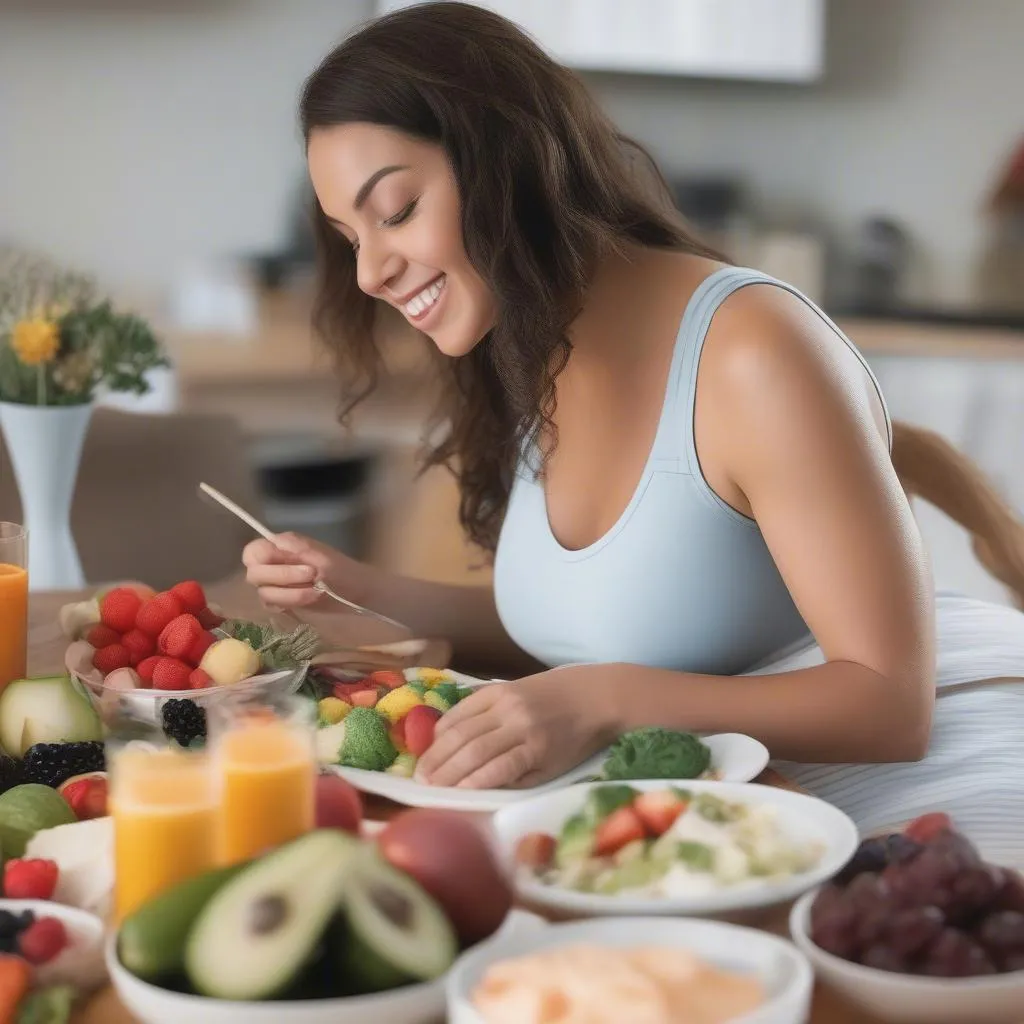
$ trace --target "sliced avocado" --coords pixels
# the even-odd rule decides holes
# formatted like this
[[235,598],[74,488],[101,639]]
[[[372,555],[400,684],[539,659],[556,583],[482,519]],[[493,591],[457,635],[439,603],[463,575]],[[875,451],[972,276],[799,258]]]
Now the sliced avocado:
[[148,902],[124,920],[118,933],[118,955],[124,967],[135,976],[145,980],[157,980],[179,973],[184,969],[185,947],[192,925],[213,895],[228,881],[244,869],[243,864],[206,872],[172,887]]
[[709,821],[722,824],[738,821],[744,815],[744,809],[742,805],[730,803],[709,793],[698,793],[694,801],[694,810],[702,817]]
[[185,952],[185,967],[189,980],[198,994],[232,1000],[264,1000],[279,995],[298,982],[314,960],[331,920],[341,903],[351,864],[362,847],[359,839],[338,829],[322,829],[305,834],[251,863],[219,889],[202,910],[189,935]]
[[613,894],[626,889],[638,888],[650,884],[667,874],[669,868],[667,863],[643,857],[636,857],[623,864],[605,872],[595,890],[603,894]]
[[341,986],[347,994],[373,993],[438,977],[450,968],[458,953],[457,939],[448,918],[437,903],[413,878],[395,868],[375,854],[366,854],[353,861],[343,913],[337,917],[332,937],[336,950],[337,963],[342,973]]
[[614,854],[614,860],[617,865],[623,865],[637,859],[644,859],[647,855],[652,841],[641,839],[629,843],[623,847]]
[[621,807],[631,804],[638,795],[638,791],[627,785],[604,785],[595,787],[590,790],[584,810],[584,814],[588,817],[591,823],[595,825]]
[[566,821],[558,838],[555,854],[555,863],[557,867],[562,868],[574,862],[589,856],[593,847],[594,833],[593,825],[586,815],[581,813],[573,816]]

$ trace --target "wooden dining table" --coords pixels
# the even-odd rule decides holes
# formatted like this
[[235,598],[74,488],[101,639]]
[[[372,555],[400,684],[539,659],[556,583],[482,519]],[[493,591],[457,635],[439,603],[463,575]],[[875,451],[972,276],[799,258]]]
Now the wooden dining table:
[[[87,593],[65,592],[37,592],[30,595],[28,647],[28,672],[34,676],[57,673],[63,670],[67,639],[60,630],[58,616],[62,605],[87,597]],[[379,643],[401,637],[391,627],[363,616],[333,614],[323,621],[325,633],[329,622],[332,641],[343,643]],[[268,613],[251,589],[240,578],[207,587],[208,600],[233,617],[267,620]],[[882,1024],[878,1020],[850,1006],[820,981],[815,988],[810,1024]],[[72,1024],[140,1024],[120,1003],[113,987],[107,986],[97,991],[75,1014]],[[788,906],[773,909],[752,920],[750,925],[783,935],[787,935]],[[379,820],[388,818],[402,809],[387,801],[373,799],[366,802],[367,817]],[[783,788],[796,788],[774,770],[769,768],[758,778],[758,782]],[[318,613],[303,614],[315,627],[318,623]]]

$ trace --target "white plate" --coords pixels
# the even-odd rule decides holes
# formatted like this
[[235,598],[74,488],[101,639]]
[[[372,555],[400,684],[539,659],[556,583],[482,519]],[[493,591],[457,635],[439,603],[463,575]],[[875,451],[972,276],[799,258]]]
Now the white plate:
[[[410,806],[478,812],[492,812],[516,803],[562,789],[599,774],[606,754],[604,750],[556,779],[533,788],[477,790],[452,787],[436,787],[386,773],[336,766],[329,767],[363,792],[377,795]],[[743,734],[729,733],[702,737],[703,742],[711,749],[711,767],[720,774],[721,781],[744,782],[754,779],[764,770],[769,760],[768,750],[758,741]]]
[[448,976],[446,991],[450,1024],[484,1024],[471,1002],[472,993],[490,965],[508,958],[575,943],[616,947],[654,946],[685,949],[705,961],[722,968],[756,974],[764,987],[768,999],[758,1009],[735,1020],[732,1024],[803,1024],[807,1020],[814,977],[806,958],[790,942],[762,931],[718,922],[689,919],[649,918],[617,918],[538,926],[518,934],[507,935],[463,955]]
[[[435,1024],[444,1014],[444,976],[428,983],[411,985],[386,992],[347,998],[246,1002],[208,998],[167,990],[139,979],[127,971],[120,962],[116,950],[116,934],[106,942],[106,963],[119,998],[132,1015],[144,1024],[278,1024],[284,1021],[296,1024]],[[523,926],[531,928],[534,917],[513,910],[495,935],[483,944],[515,936]]]
[[[682,780],[677,782],[654,780],[629,784],[642,791],[659,790],[675,784],[695,793],[708,792],[727,800],[753,805],[771,805],[776,808],[778,825],[792,841],[821,843],[824,852],[816,866],[809,871],[775,880],[755,879],[708,893],[671,897],[642,897],[625,894],[609,895],[585,893],[542,883],[525,872],[516,871],[516,889],[521,899],[529,904],[579,916],[672,914],[677,915],[712,916],[765,907],[789,901],[830,878],[845,865],[860,843],[857,828],[848,816],[830,804],[808,795],[757,784]],[[581,809],[591,788],[598,784],[578,785],[503,808],[494,816],[493,825],[501,855],[511,869],[518,839],[531,832],[558,833],[566,820]]]

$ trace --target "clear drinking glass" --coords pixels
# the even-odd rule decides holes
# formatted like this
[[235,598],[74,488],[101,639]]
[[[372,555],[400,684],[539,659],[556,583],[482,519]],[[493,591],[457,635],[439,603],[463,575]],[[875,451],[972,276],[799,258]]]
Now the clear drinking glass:
[[316,707],[311,699],[296,695],[273,695],[263,692],[228,695],[207,706],[207,744],[220,795],[217,851],[218,863],[225,866],[246,860],[310,831],[315,824],[315,787],[318,768],[315,755]]
[[186,749],[167,739],[153,715],[153,704],[133,701],[128,693],[120,701],[107,696],[104,710],[105,748],[109,778],[109,800],[115,835],[115,911],[118,922],[170,887],[215,867],[220,794],[205,749]]
[[28,587],[27,532],[21,525],[0,521],[0,690],[11,681],[27,676]]

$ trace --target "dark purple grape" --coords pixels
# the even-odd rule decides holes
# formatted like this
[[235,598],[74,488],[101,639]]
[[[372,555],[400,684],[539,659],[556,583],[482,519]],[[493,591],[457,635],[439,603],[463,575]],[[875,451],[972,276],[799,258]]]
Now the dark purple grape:
[[902,833],[896,833],[886,837],[886,849],[889,862],[897,865],[907,863],[915,858],[924,849],[923,845]]
[[977,939],[984,948],[994,955],[1019,952],[1024,953],[1024,914],[1016,911],[998,911],[988,915],[981,923],[975,933]]
[[847,959],[851,957],[857,952],[856,935],[856,912],[846,897],[845,891],[834,886],[826,886],[816,897],[811,910],[811,922],[810,933],[812,941],[821,948],[837,956]]
[[973,939],[965,933],[953,928],[944,928],[927,948],[919,969],[919,973],[931,976],[952,978],[988,975],[996,973],[996,967],[984,949]]
[[862,841],[853,855],[844,867],[835,877],[835,881],[840,885],[846,885],[859,875],[866,873],[880,873],[888,865],[888,857],[886,840],[878,838],[871,838]]
[[950,894],[950,904],[947,910],[947,915],[951,923],[959,925],[967,925],[981,918],[992,907],[1003,881],[1001,872],[987,865],[966,869],[958,874],[953,880],[949,888]]
[[1018,971],[1024,971],[1024,952],[1013,952],[999,957],[997,961],[997,966],[1002,973],[1012,973]]
[[961,833],[953,831],[945,831],[936,836],[928,845],[929,849],[940,851],[954,861],[958,869],[983,866],[984,862],[974,845]]
[[936,938],[945,926],[945,916],[936,906],[926,906],[896,912],[889,920],[885,932],[887,945],[895,955],[905,958],[912,957],[923,949]]
[[886,943],[876,943],[865,950],[861,958],[860,962],[865,966],[880,970],[903,974],[908,972],[908,962],[906,958]]
[[994,908],[1001,910],[1010,910],[1024,913],[1024,876],[1012,870],[1003,869],[1003,885],[994,902]]
[[856,913],[855,928],[857,944],[863,948],[874,944],[884,934],[887,923],[893,912],[893,907],[890,887],[883,877],[875,874],[863,874],[856,877],[846,889],[847,898]]

